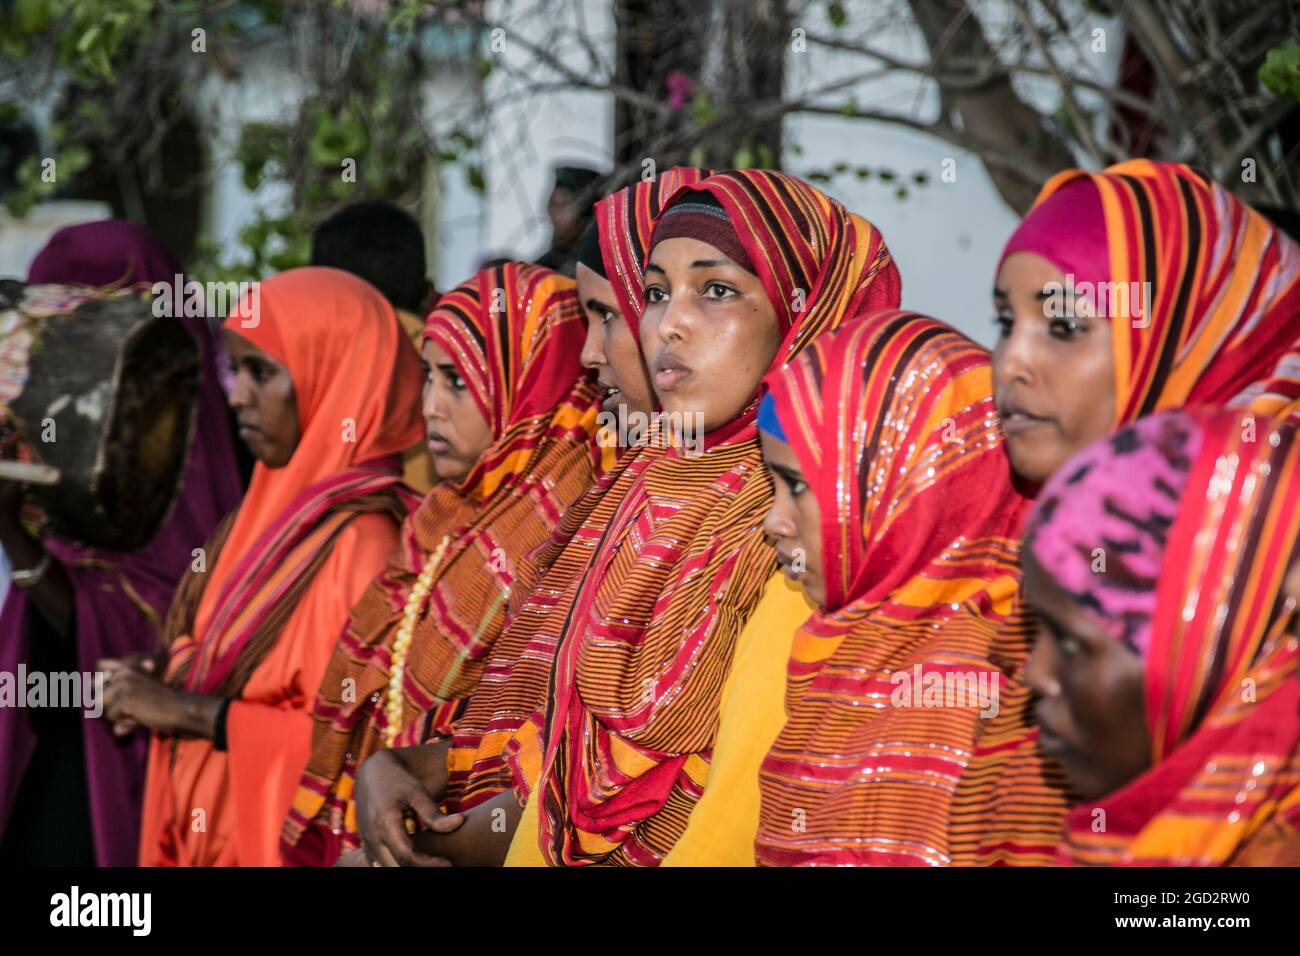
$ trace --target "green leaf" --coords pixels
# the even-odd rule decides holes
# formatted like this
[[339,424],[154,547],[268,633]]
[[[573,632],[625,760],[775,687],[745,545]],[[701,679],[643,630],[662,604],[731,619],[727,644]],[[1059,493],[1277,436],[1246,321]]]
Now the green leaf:
[[696,91],[691,104],[691,116],[698,125],[706,125],[711,122],[716,115],[716,111],[706,91],[702,87]]
[[13,11],[15,25],[21,33],[29,35],[42,32],[49,24],[51,17],[51,4],[46,0],[16,0]]
[[1265,88],[1276,95],[1300,100],[1300,47],[1295,40],[1290,40],[1287,44],[1269,51],[1258,72],[1259,80]]
[[482,168],[477,165],[470,165],[466,169],[467,182],[471,188],[478,192],[483,193],[486,191],[486,184],[484,174]]
[[832,2],[827,5],[827,14],[831,25],[837,29],[844,27],[847,22],[847,14],[843,5],[838,2]]

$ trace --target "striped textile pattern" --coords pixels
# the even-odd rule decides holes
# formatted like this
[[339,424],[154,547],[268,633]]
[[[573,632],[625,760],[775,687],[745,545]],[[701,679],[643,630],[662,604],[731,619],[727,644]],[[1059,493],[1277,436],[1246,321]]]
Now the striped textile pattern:
[[1152,768],[1114,794],[1081,803],[1070,812],[1057,862],[1079,865],[1300,865],[1300,641],[1296,635],[1295,597],[1284,593],[1285,574],[1300,555],[1300,448],[1294,419],[1259,419],[1242,411],[1196,410],[1204,436],[1169,536],[1157,591],[1146,670],[1147,723],[1152,743]]
[[[1101,193],[1113,283],[1150,283],[1150,297],[1143,320],[1112,328],[1118,429],[1151,412],[1198,404],[1233,405],[1269,415],[1290,411],[1300,399],[1300,246],[1205,175],[1183,165],[1132,159],[1096,174],[1074,169],[1057,175],[1044,186],[1036,205],[1079,176],[1088,176]],[[982,723],[976,749],[954,801],[952,845],[955,862],[976,865],[1045,865],[1055,861],[1067,801],[1060,769],[1040,756],[1022,673],[1032,642],[1008,631],[993,652],[1004,668],[1003,705],[996,719]]]
[[[511,772],[504,758],[505,744],[544,702],[564,617],[590,565],[612,513],[594,510],[616,508],[654,455],[649,451],[639,455],[628,455],[571,507],[537,561],[547,571],[526,595],[516,592],[510,611],[510,623],[495,645],[483,670],[480,683],[454,727],[443,806],[451,809],[467,809],[511,787]],[[655,216],[678,190],[705,177],[706,171],[679,166],[652,180],[641,181],[596,202],[596,217],[600,246],[607,273],[628,323],[634,329],[645,304],[642,264],[647,253]]]
[[[215,609],[201,640],[193,638],[193,619],[184,621],[187,627],[174,633],[164,680],[198,693],[236,698],[251,674],[277,640],[280,630],[343,529],[363,511],[387,511],[400,519],[414,500],[400,484],[396,458],[385,462],[351,467],[325,478],[301,492],[273,524],[268,526],[225,578],[213,604]],[[223,541],[233,523],[233,516],[219,528]],[[191,570],[186,577],[206,582],[206,577]],[[219,552],[206,555],[215,567]],[[183,623],[169,614],[172,627]]]
[[609,458],[596,442],[597,388],[578,363],[585,327],[571,280],[532,264],[509,263],[481,272],[440,299],[427,321],[425,337],[438,342],[450,355],[491,426],[494,441],[463,482],[438,483],[403,525],[401,542],[386,568],[361,597],[327,669],[313,709],[313,753],[284,825],[285,854],[299,862],[325,862],[357,844],[353,791],[356,770],[367,756],[384,746],[385,702],[392,663],[392,646],[410,592],[425,563],[445,536],[451,541],[433,572],[434,582],[414,629],[403,683],[403,725],[394,745],[418,743],[429,733],[446,734],[478,683],[490,653],[505,624],[513,592],[530,590],[538,575],[534,554],[548,541],[569,506],[586,492]]
[[606,276],[614,289],[621,311],[635,334],[637,322],[646,305],[643,271],[649,251],[655,220],[666,205],[682,189],[691,186],[711,175],[712,171],[691,167],[674,167],[654,179],[637,183],[601,199],[595,205],[595,215]]
[[[1030,501],[1014,489],[996,413],[989,353],[946,325],[909,312],[865,316],[818,340],[768,380],[783,429],[820,510],[826,603],[796,634],[788,670],[785,725],[760,768],[761,816],[755,851],[760,865],[947,865],[947,827],[952,793],[969,756],[981,715],[998,700],[1000,673],[987,656],[994,635],[1017,624],[1013,614],[1019,589],[1019,538]],[[923,682],[938,680],[937,697]]]
[[[737,637],[776,564],[760,523],[772,500],[754,425],[760,388],[751,401],[736,419],[706,437],[706,451],[694,457],[654,442],[633,454],[650,458],[635,474],[629,462],[625,492],[616,481],[617,507],[596,508],[592,517],[609,517],[587,576],[566,610],[545,713],[539,710],[506,747],[522,794],[535,785],[541,792],[540,845],[550,863],[657,865],[679,836],[706,783],[719,699]],[[777,368],[820,332],[835,327],[855,309],[896,308],[901,290],[897,271],[877,230],[816,189],[782,173],[743,169],[714,175],[688,188],[711,192],[725,209],[779,316],[784,337],[768,371]]]

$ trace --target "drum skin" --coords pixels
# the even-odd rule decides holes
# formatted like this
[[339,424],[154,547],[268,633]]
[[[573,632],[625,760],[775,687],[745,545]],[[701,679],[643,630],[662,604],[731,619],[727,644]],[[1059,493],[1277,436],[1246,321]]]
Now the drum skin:
[[[28,498],[44,512],[49,531],[87,545],[120,551],[138,550],[149,543],[171,510],[193,437],[200,372],[198,343],[181,319],[154,316],[149,297],[136,292],[99,293],[67,287],[34,286],[16,307],[22,318],[0,323],[0,351],[8,352],[10,365],[22,359],[21,350],[7,348],[9,336],[28,335],[25,380],[5,408],[22,446],[20,458],[59,469],[58,484],[29,486]],[[49,311],[65,288],[70,306],[66,311]]]

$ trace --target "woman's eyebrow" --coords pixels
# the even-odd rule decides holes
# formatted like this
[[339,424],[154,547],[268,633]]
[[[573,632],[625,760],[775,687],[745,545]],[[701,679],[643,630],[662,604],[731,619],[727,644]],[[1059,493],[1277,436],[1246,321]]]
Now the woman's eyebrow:
[[789,481],[796,482],[802,482],[806,479],[800,470],[771,462],[767,463],[770,470]]
[[585,304],[587,309],[598,312],[605,312],[603,311],[613,312],[618,311],[610,306],[593,297],[588,299]]

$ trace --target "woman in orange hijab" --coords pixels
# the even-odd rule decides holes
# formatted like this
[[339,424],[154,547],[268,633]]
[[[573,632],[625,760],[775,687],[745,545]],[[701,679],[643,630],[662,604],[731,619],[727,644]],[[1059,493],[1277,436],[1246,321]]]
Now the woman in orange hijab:
[[400,485],[401,453],[420,436],[421,366],[383,297],[363,280],[334,269],[305,267],[261,282],[259,293],[223,328],[238,379],[229,399],[238,416],[241,436],[258,460],[246,499],[218,528],[179,589],[164,632],[170,640],[165,666],[122,666],[111,673],[105,711],[119,726],[141,723],[153,729],[143,813],[140,862],[145,865],[279,865],[279,828],[310,752],[311,724],[308,709],[350,610],[398,542],[398,525],[415,498]]

